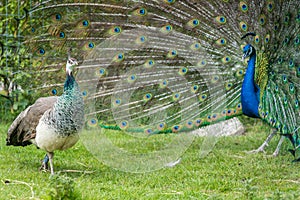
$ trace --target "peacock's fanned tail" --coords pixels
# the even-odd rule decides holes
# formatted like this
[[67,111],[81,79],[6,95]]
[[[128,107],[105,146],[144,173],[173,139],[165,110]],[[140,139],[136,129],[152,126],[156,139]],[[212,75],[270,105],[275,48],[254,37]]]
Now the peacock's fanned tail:
[[[80,61],[76,77],[85,99],[87,122],[88,127],[99,126],[109,128],[152,133],[185,131],[210,124],[242,114],[242,106],[240,102],[241,86],[248,62],[242,60],[242,47],[247,43],[251,43],[257,52],[255,83],[261,88],[259,110],[261,118],[284,133],[292,134],[296,140],[300,121],[299,106],[300,60],[299,55],[300,31],[300,2],[289,0],[284,1],[234,0],[206,1],[155,0],[139,1],[122,1],[117,0],[92,3],[84,1],[57,1],[46,1],[42,3],[33,3],[31,8],[28,8],[27,27],[24,31],[24,44],[28,48],[34,68],[30,71],[38,74],[46,82],[34,85],[32,89],[48,90],[55,95],[61,93],[64,79],[51,78],[58,73],[62,73],[61,68],[65,61],[67,49],[72,47],[72,55]],[[255,32],[256,36],[241,39],[247,32]],[[40,71],[45,72],[41,76]]]

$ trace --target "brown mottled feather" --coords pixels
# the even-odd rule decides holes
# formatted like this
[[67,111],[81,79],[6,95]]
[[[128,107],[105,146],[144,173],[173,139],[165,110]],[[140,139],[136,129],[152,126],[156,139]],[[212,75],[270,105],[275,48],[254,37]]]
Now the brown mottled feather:
[[35,103],[29,107],[19,114],[17,118],[13,122],[8,130],[6,145],[22,146],[26,146],[31,144],[32,142],[31,140],[35,138],[36,132],[36,128],[38,124],[40,119],[47,110],[51,109],[57,100],[57,97],[52,96],[54,97],[45,97],[37,99]]

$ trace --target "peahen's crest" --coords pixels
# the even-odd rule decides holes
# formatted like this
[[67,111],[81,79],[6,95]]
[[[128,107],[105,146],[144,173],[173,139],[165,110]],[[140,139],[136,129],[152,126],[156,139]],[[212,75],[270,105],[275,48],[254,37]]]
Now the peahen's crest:
[[73,47],[74,57],[80,60],[76,78],[85,97],[87,126],[118,129],[146,134],[177,132],[190,130],[242,114],[241,92],[244,78],[249,61],[242,59],[244,45],[250,45],[256,53],[254,82],[258,104],[256,108],[260,118],[284,134],[292,134],[295,146],[299,144],[297,137],[300,123],[299,105],[300,93],[300,52],[300,1],[247,0],[191,1],[172,0],[122,1],[115,0],[98,3],[90,3],[85,1],[67,2],[46,1],[41,3],[33,3],[25,17],[28,21],[24,41],[33,62],[34,70],[43,71],[43,80],[47,80],[42,86],[37,84],[32,89],[46,89],[54,94],[60,93],[62,85],[58,79],[52,79],[53,75],[59,72],[65,60],[67,49]]

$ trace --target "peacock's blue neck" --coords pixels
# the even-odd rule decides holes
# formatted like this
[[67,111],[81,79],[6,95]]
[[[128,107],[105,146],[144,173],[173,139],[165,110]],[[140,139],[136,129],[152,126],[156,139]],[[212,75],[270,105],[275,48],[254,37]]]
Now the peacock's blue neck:
[[255,74],[255,70],[256,54],[254,53],[252,54],[248,62],[248,66],[244,79],[242,86],[241,97],[242,106],[242,110],[244,114],[250,117],[256,118],[260,118],[258,109],[260,98],[260,88],[256,85],[254,80]]

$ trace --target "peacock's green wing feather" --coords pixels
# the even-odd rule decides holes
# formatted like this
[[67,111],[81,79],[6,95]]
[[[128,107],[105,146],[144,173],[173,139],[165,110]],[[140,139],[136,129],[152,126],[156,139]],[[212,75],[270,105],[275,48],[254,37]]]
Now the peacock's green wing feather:
[[269,45],[265,48],[263,56],[267,57],[266,62],[267,60],[268,73],[264,73],[267,78],[263,83],[264,90],[262,92],[260,108],[260,114],[262,118],[272,126],[278,129],[283,134],[289,134],[293,135],[294,144],[299,146],[298,136],[300,124],[300,116],[299,105],[300,93],[299,89],[300,85],[299,67],[300,61],[300,46],[299,48],[300,40],[300,9],[299,11],[300,1],[294,1],[287,4],[283,4],[281,8],[283,15],[277,16],[272,33],[274,35],[270,40]]
[[[290,83],[294,82],[294,93],[287,98],[288,105],[296,104],[299,97],[299,63],[297,59],[299,54],[299,13],[297,1],[238,1],[207,1],[152,0],[148,1],[104,1],[100,3],[78,2],[57,2],[49,1],[33,6],[29,12],[28,36],[24,44],[28,45],[34,61],[41,64],[39,70],[46,70],[44,87],[57,86],[59,81],[50,78],[54,70],[61,71],[62,65],[65,61],[67,49],[72,47],[74,55],[81,62],[77,77],[86,98],[88,123],[91,127],[99,124],[103,127],[141,131],[149,133],[177,131],[191,129],[226,119],[241,113],[240,93],[244,74],[248,63],[242,61],[242,48],[245,42],[240,38],[248,32],[254,32],[258,35],[251,41],[260,55],[257,66],[256,82],[262,89],[261,110],[269,110],[269,113],[281,112],[277,117],[280,123],[285,124],[283,116],[297,116],[300,112],[292,107],[284,114],[284,102],[281,94],[290,91]],[[277,84],[280,90],[276,99],[274,93],[275,86],[287,69],[276,61],[281,56],[285,57],[294,55],[294,76],[290,75],[287,84]],[[286,37],[290,38],[287,45],[282,44]],[[292,123],[287,123],[297,129]],[[289,68],[289,75],[293,73]]]

